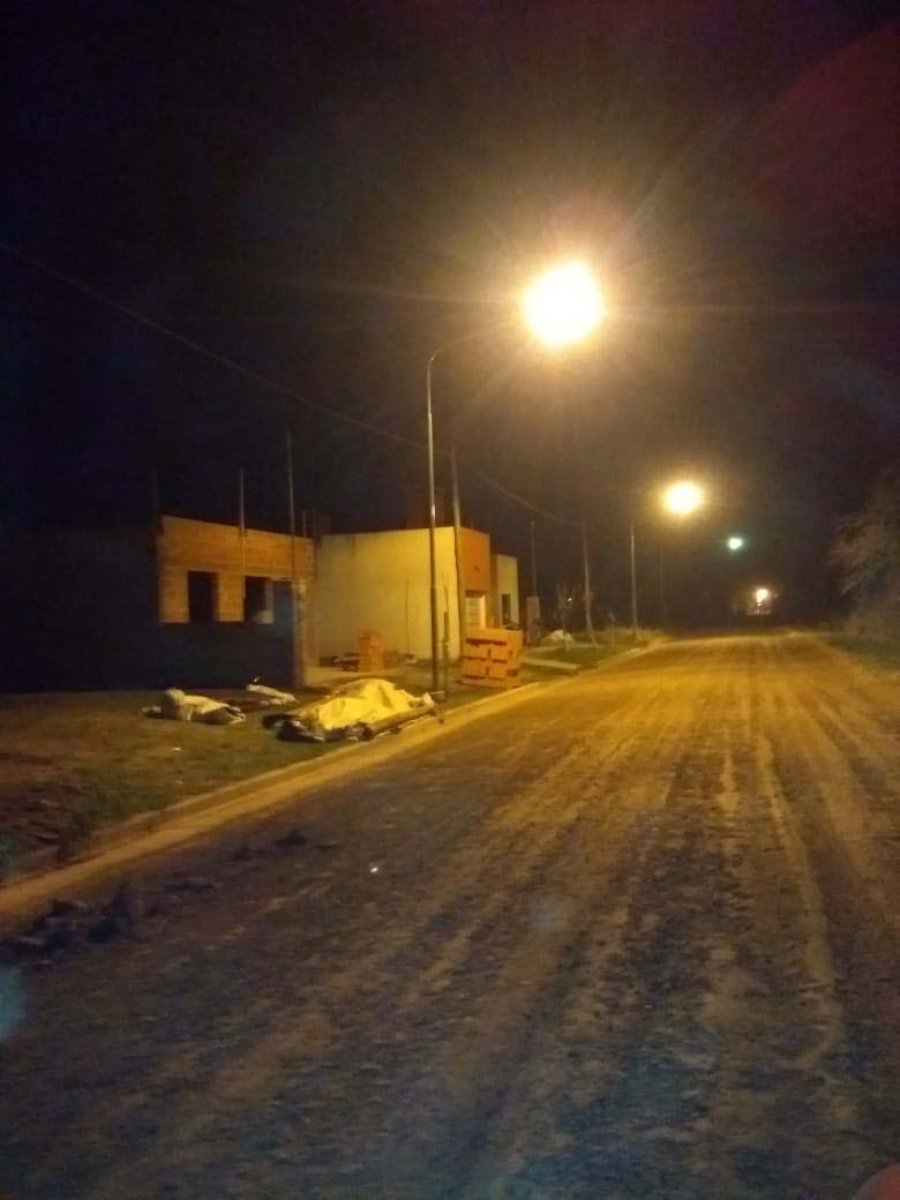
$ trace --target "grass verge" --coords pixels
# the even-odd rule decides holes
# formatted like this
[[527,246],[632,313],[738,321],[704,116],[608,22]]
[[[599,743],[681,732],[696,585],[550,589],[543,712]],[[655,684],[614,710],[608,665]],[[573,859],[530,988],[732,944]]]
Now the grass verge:
[[[98,828],[143,813],[163,810],[180,800],[267,772],[317,758],[340,745],[280,741],[262,726],[262,713],[248,713],[246,723],[227,727],[149,719],[140,710],[158,700],[156,692],[126,691],[0,696],[0,860],[0,881],[22,856],[39,849],[74,847]],[[540,648],[538,654],[587,668],[633,647],[629,637],[590,645],[579,641],[567,648]],[[445,708],[454,709],[496,694],[490,689],[460,685],[456,667],[449,672]],[[390,676],[400,686],[418,694],[430,687],[430,666],[421,664]],[[560,678],[557,672],[527,665],[522,674],[522,683]]]
[[37,848],[76,842],[99,827],[143,812],[161,810],[180,800],[247,777],[319,756],[327,748],[314,744],[281,742],[261,727],[262,714],[250,713],[245,724],[225,727],[147,719],[141,712],[141,706],[155,702],[156,694],[130,691],[111,693],[73,693],[0,697],[0,813],[0,873],[23,853]]
[[900,670],[900,639],[893,639],[855,636],[849,634],[840,633],[831,635],[830,640],[833,644],[863,659],[870,665],[875,665],[890,670]]

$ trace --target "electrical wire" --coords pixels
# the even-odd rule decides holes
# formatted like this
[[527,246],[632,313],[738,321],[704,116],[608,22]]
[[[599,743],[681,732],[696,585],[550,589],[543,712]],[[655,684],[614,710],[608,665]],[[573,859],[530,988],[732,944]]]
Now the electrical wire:
[[[12,257],[86,295],[157,334],[186,347],[196,353],[276,393],[291,398],[311,410],[332,418],[354,428],[420,451],[426,450],[425,444],[346,413],[341,410],[310,399],[289,385],[273,379],[170,328],[127,305],[108,296],[92,286],[26,253],[0,239],[0,249]],[[580,523],[561,516],[523,497],[462,457],[459,461],[467,470],[507,499],[540,516],[561,525],[576,528]]]

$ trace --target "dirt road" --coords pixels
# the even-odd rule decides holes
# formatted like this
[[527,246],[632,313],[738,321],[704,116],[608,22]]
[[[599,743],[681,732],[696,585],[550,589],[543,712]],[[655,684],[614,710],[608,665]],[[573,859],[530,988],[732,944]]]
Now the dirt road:
[[21,1001],[21,1020],[0,1046],[0,1192],[16,1198],[418,1198],[516,1200],[637,1197],[846,1200],[864,1176],[900,1153],[900,693],[812,638],[789,635],[683,642],[582,677],[432,743],[348,786],[329,788],[272,820],[228,832],[156,867],[142,883],[145,912],[134,937],[76,949],[0,984],[0,1028]]

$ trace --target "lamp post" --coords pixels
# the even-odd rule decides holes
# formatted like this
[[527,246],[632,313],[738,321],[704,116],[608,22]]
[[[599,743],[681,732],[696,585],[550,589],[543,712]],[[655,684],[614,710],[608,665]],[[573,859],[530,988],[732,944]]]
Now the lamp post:
[[[524,318],[533,335],[551,351],[585,339],[605,315],[603,297],[588,266],[582,262],[575,261],[558,266],[539,277],[526,292],[523,302]],[[439,691],[438,650],[439,634],[436,550],[436,515],[432,381],[434,363],[447,349],[487,335],[491,330],[480,330],[443,344],[434,350],[426,363],[426,406],[428,485],[429,582],[432,692]]]
[[[703,488],[697,483],[687,480],[681,480],[667,486],[662,493],[662,505],[671,514],[678,517],[686,517],[691,515],[706,502]],[[631,612],[632,634],[636,641],[638,626],[638,613],[635,522],[632,516],[629,529],[630,571],[631,595]],[[664,571],[662,550],[660,550],[659,568],[660,572],[660,588],[661,608],[665,608],[664,595]]]
[[434,351],[428,360],[426,375],[427,427],[428,499],[430,631],[431,647],[431,685],[433,694],[438,691],[439,676],[438,661],[438,613],[436,567],[436,513],[432,390],[432,372],[434,361],[441,352],[442,347]]
[[[525,320],[533,335],[551,352],[584,340],[606,316],[606,305],[601,291],[588,265],[580,261],[572,261],[547,271],[535,280],[525,295],[523,306]],[[593,644],[594,639],[591,615],[592,594],[586,521],[581,522],[586,633]]]

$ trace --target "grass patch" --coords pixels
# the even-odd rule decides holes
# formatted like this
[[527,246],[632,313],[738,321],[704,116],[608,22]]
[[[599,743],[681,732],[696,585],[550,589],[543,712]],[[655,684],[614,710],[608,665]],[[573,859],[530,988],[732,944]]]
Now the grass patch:
[[[531,660],[541,658],[553,662],[567,662],[581,668],[593,667],[601,662],[636,648],[646,646],[661,636],[649,630],[639,630],[637,640],[633,639],[630,630],[617,630],[613,633],[605,630],[596,635],[595,643],[589,642],[580,634],[571,645],[534,646],[526,648],[525,652]],[[536,664],[531,663],[528,670],[539,669]]]
[[154,720],[141,715],[141,707],[157,700],[154,693],[122,692],[0,697],[0,809],[0,835],[7,854],[84,836],[98,827],[146,811],[161,810],[184,798],[267,771],[317,757],[326,749],[322,745],[282,742],[261,727],[262,714],[248,714],[246,723],[229,727]]
[[848,634],[833,634],[830,639],[833,644],[863,659],[870,664],[893,670],[900,669],[900,639],[893,639],[855,636]]

